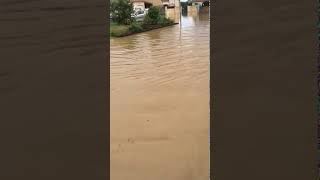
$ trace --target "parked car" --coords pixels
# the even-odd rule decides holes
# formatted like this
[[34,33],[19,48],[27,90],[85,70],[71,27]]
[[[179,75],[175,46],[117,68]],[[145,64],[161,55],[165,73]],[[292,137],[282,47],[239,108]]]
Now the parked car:
[[146,11],[141,10],[137,10],[139,11],[136,11],[133,13],[131,17],[133,18],[137,21],[143,21],[146,13]]

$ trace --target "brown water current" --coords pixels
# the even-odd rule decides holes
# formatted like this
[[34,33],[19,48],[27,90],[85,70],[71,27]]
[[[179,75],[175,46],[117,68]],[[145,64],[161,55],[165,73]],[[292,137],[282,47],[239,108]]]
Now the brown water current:
[[[207,12],[193,15],[182,16],[180,24],[168,27],[121,38],[112,38],[110,42],[111,60],[110,66],[111,90],[111,129],[111,180],[209,180],[209,170],[209,37],[209,17]],[[176,20],[181,16],[175,12],[170,12]]]

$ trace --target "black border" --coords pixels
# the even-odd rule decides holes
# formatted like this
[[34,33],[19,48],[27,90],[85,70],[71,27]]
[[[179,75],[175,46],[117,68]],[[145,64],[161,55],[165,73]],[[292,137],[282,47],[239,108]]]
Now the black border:
[[211,176],[217,180],[242,179],[277,180],[292,179],[317,179],[316,124],[317,119],[316,106],[317,45],[316,36],[316,25],[317,20],[316,7],[316,1],[275,1],[225,0],[227,1],[214,1],[210,18],[213,20],[211,38],[211,148]]
[[[2,0],[0,4],[1,23],[0,34],[0,119],[1,165],[0,178],[8,180],[20,179],[47,180],[66,179],[89,180],[109,179],[109,83],[109,60],[108,20],[108,2],[102,0],[90,1],[70,0],[66,1]],[[211,2],[211,70],[211,114],[216,114],[211,119],[211,158],[211,175],[218,180],[241,179],[277,180],[290,179],[316,179],[316,103],[314,99],[316,92],[316,26],[316,1],[293,0],[289,1],[245,1],[226,0]],[[251,73],[247,80],[261,89],[254,89],[252,97],[261,97],[269,88],[290,98],[281,104],[282,111],[281,118],[275,108],[281,103],[275,96],[269,96],[257,107],[250,105],[255,100],[238,101],[249,84],[238,83],[240,78],[239,69],[233,67],[248,67],[241,72]],[[249,79],[264,71],[262,67],[278,67],[265,74],[278,77],[260,84],[261,79]],[[247,107],[259,109],[251,109],[252,114],[263,110],[269,111],[267,121],[257,118],[252,121],[248,120]],[[244,66],[250,54],[237,54],[233,47],[249,48],[257,61]],[[236,121],[247,125],[245,130],[241,124],[227,124],[226,118],[233,113]],[[297,38],[282,38],[295,31]],[[250,148],[256,150],[248,153],[236,149]],[[256,32],[261,32],[264,36],[250,37]],[[299,109],[294,109],[292,104],[300,104]],[[249,33],[240,35],[246,27]],[[222,152],[217,147],[228,147]],[[237,63],[229,65],[231,58]],[[271,55],[278,63],[269,60]],[[227,99],[232,93],[235,99]],[[266,44],[253,40],[258,38]],[[270,24],[262,28],[263,23]],[[265,45],[264,50],[258,48]],[[226,113],[221,115],[224,108]]]
[[0,97],[0,144],[0,179],[12,180],[19,179],[46,180],[107,180],[109,175],[109,84],[108,43],[106,5],[106,0],[76,0],[59,1],[37,0],[2,0],[0,4]]

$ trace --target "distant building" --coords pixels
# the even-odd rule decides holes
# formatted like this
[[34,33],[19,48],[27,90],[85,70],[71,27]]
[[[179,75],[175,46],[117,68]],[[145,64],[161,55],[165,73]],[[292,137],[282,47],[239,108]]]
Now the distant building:
[[169,8],[174,7],[176,6],[176,2],[175,1],[177,0],[161,0],[162,2],[162,4],[163,6],[168,8],[169,6]]
[[204,7],[207,6],[209,6],[209,0],[191,0],[187,2],[189,3],[189,4],[187,8],[188,14],[195,14],[200,13],[198,12],[202,10],[208,11],[208,7]]
[[137,11],[138,10],[143,10],[143,11],[147,8],[148,8],[154,4],[151,3],[147,0],[130,0],[130,1],[133,5],[133,9]]
[[204,4],[202,3],[209,2],[209,0],[208,0],[192,0],[191,2],[192,6],[201,6]]
[[139,9],[144,10],[145,8],[149,8],[151,6],[162,6],[162,1],[160,0],[130,0],[131,3],[132,1],[134,9]]

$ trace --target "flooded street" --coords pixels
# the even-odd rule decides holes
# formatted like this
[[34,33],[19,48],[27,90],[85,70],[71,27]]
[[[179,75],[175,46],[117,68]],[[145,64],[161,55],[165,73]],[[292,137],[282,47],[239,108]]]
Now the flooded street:
[[[209,174],[209,41],[209,17],[208,12],[194,15],[182,16],[181,24],[121,38],[112,38],[110,42],[111,60],[110,66],[111,90],[111,112],[111,180],[125,180],[129,179],[138,180],[209,180]],[[180,16],[177,12],[169,12],[168,16],[173,17],[177,20]]]

